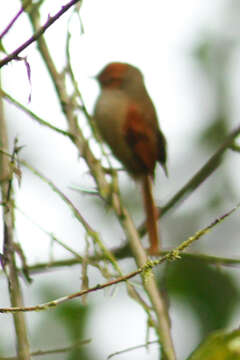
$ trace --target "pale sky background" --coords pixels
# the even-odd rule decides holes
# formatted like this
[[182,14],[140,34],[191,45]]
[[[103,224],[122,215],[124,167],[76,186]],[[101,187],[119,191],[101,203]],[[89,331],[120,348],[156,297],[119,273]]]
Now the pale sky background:
[[[84,34],[80,33],[79,24],[75,14],[70,25],[74,33],[71,46],[72,62],[87,108],[91,113],[98,91],[98,86],[92,78],[106,63],[113,61],[122,61],[131,63],[139,67],[144,74],[147,87],[156,106],[162,128],[168,140],[169,148],[169,179],[160,178],[161,186],[165,189],[160,201],[165,202],[198,168],[188,169],[176,182],[177,172],[175,164],[186,154],[186,164],[191,156],[191,135],[204,125],[198,121],[206,114],[205,118],[215,110],[206,93],[206,82],[192,58],[193,46],[208,34],[216,35],[221,33],[223,16],[229,0],[179,0],[164,1],[150,0],[146,1],[132,0],[84,0],[80,14],[84,28]],[[12,106],[6,106],[6,114],[12,139],[17,135],[21,144],[26,144],[21,156],[28,158],[31,153],[31,160],[35,166],[50,178],[65,192],[71,197],[72,193],[70,186],[89,186],[89,177],[81,160],[77,159],[77,152],[67,139],[41,127]],[[107,292],[88,299],[95,302],[95,308],[89,326],[89,336],[93,337],[93,343],[99,359],[105,359],[111,353],[132,346],[144,343],[146,332],[145,317],[141,308],[123,294],[119,304],[118,291],[115,296]],[[31,66],[32,100],[28,105],[30,87],[23,62],[12,62],[2,70],[2,79],[4,89],[43,118],[57,126],[64,128],[65,124],[57,103],[53,103],[54,91],[33,44],[20,55],[26,55]],[[58,198],[34,177],[27,172],[17,197],[22,210],[34,221],[63,240],[71,237],[70,241],[76,251],[80,250],[78,240],[83,232]],[[30,262],[45,260],[49,254],[48,237],[27,220],[25,216],[18,214],[17,221],[17,237],[22,244]],[[184,359],[192,349],[187,346],[188,340],[178,336],[184,322],[193,343],[197,344],[199,340],[194,318],[186,318],[187,310],[182,303],[172,303],[173,333],[179,360]],[[64,37],[70,12],[52,26],[46,33],[50,48],[59,67],[65,63]],[[25,16],[22,16],[8,35],[4,43],[6,50],[10,52],[31,36],[31,29]],[[12,0],[1,7],[0,18],[1,30],[5,27],[18,10],[19,2]],[[149,352],[142,350],[121,355],[119,359],[153,360],[157,358],[157,346],[153,346]],[[57,0],[50,0],[44,5],[45,17],[55,14],[65,2]],[[76,274],[76,282],[66,283],[66,292],[73,292],[78,290],[80,274]],[[97,231],[103,215],[97,210],[87,214],[89,222],[94,222],[98,215]],[[31,287],[27,289],[26,304],[37,303],[38,299],[32,295],[34,291]],[[65,251],[56,246],[56,256],[60,258],[65,255]],[[111,234],[105,229],[101,229],[108,242]],[[36,186],[42,188],[42,192],[36,192]],[[45,276],[41,276],[40,282],[44,282]],[[80,199],[82,205],[88,200]]]

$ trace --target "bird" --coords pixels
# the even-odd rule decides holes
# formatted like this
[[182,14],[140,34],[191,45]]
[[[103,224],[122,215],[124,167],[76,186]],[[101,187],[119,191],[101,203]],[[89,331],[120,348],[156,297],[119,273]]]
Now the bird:
[[166,165],[167,157],[167,146],[166,139],[163,133],[160,129],[155,108],[145,86],[143,75],[138,68],[130,64],[122,62],[112,62],[105,66],[96,77],[100,87],[100,92],[95,105],[93,118],[101,138],[110,147],[113,154],[123,165],[129,174],[133,178],[141,183],[145,210],[146,214],[146,225],[150,244],[149,253],[153,255],[159,254],[160,250],[160,237],[158,232],[157,219],[158,212],[153,198],[152,187],[156,163],[159,162],[167,176],[167,169]]

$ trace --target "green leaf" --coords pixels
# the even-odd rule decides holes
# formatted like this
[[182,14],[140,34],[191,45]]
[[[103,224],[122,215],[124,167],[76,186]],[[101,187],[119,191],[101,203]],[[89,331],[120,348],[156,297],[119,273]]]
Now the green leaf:
[[199,346],[197,350],[193,352],[188,359],[189,360],[240,360],[240,330],[236,330],[230,333],[219,332],[212,334]]
[[221,144],[227,135],[229,130],[229,127],[228,120],[224,114],[219,113],[217,117],[205,128],[204,129],[202,133],[200,133],[199,139],[198,141],[200,146],[207,146],[212,149],[213,148],[215,148]]

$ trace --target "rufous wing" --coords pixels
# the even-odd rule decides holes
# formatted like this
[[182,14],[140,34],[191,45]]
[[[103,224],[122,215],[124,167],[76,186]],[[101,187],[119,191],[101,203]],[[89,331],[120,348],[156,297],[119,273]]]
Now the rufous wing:
[[142,168],[142,173],[144,173],[153,175],[156,162],[158,160],[157,137],[152,126],[146,121],[138,107],[138,106],[133,103],[129,108],[127,114],[126,120],[124,126],[124,134],[126,142],[141,166]]

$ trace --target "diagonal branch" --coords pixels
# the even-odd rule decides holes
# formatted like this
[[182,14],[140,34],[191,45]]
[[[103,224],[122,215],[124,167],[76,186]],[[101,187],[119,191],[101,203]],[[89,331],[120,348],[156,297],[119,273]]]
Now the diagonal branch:
[[0,89],[0,94],[4,100],[5,99],[10,103],[14,105],[19,109],[21,110],[26,114],[30,116],[30,117],[41,125],[45,126],[50,129],[65,136],[66,136],[72,140],[74,139],[73,135],[68,132],[57,127],[56,127],[50,123],[45,120],[41,118],[36,114],[32,112],[32,111],[15,99],[9,94],[7,93],[2,89]]
[[[37,263],[33,265],[28,266],[28,272],[32,275],[53,270],[60,269],[64,267],[68,267],[78,265],[82,263],[81,259],[74,257],[69,259],[57,260],[49,262],[43,262]],[[188,253],[188,252],[181,255],[181,259],[185,259],[200,260],[205,263],[218,266],[233,267],[240,267],[240,259],[228,258],[196,253]],[[94,256],[89,256],[88,260],[93,264],[102,260],[108,260],[104,256],[100,255],[92,255]],[[112,253],[116,259],[120,259],[123,257],[118,257],[116,252],[112,249]],[[124,259],[131,256],[129,251],[123,258]],[[161,251],[161,255],[165,255],[169,252],[165,251]],[[21,271],[20,267],[17,271]],[[0,271],[0,275],[2,274]]]
[[28,6],[29,4],[30,6],[31,0],[25,0],[24,2],[23,0],[23,5],[7,26],[2,32],[0,35],[0,42],[2,39],[8,32],[13,26],[14,24],[20,16]]
[[57,20],[67,11],[80,0],[71,0],[70,2],[60,8],[62,9],[53,16],[49,16],[49,17],[46,23],[37,30],[29,39],[16,49],[10,54],[0,61],[0,68],[2,67],[14,59],[18,59],[18,55],[31,44],[41,37],[42,34]]
[[227,212],[217,218],[207,226],[194,234],[174,249],[168,252],[163,256],[156,260],[148,261],[136,270],[129,273],[127,275],[121,276],[116,279],[107,282],[102,284],[98,284],[91,288],[85,289],[80,291],[54,300],[46,303],[34,306],[24,307],[10,307],[0,308],[0,313],[10,313],[40,311],[48,310],[57,306],[72,299],[80,297],[86,294],[98,291],[103,289],[126,281],[140,274],[144,275],[146,285],[150,280],[150,286],[151,282],[152,269],[166,261],[170,261],[177,260],[181,258],[181,253],[187,248],[194,242],[198,240],[205,235],[212,229],[223,221],[239,208],[240,204],[231,209]]
[[[183,201],[189,196],[220,166],[223,156],[226,150],[232,147],[232,145],[236,137],[240,135],[240,125],[228,135],[223,143],[204,165],[203,165],[201,169],[197,171],[195,175],[171,198],[159,211],[159,217],[163,216],[170,210],[174,207],[178,205]],[[138,229],[141,236],[144,236],[146,232],[146,227],[144,222]]]
[[186,184],[177,194],[175,194],[173,198],[169,200],[162,210],[162,214],[166,213],[169,210],[174,206],[178,204],[182,201],[189,195],[199,186],[218,168],[221,163],[222,157],[227,149],[229,149],[236,137],[240,135],[240,126],[235,129],[228,135],[223,143],[206,163]]
[[[85,339],[87,340],[80,340],[72,344],[72,345],[54,349],[44,350],[40,350],[32,352],[31,355],[32,357],[39,356],[44,356],[49,355],[66,353],[71,351],[74,349],[79,348],[84,345],[88,344],[92,341],[89,339]],[[18,358],[14,357],[0,357],[0,360],[19,360]]]

